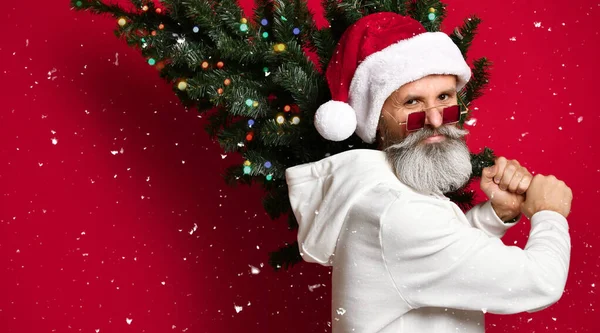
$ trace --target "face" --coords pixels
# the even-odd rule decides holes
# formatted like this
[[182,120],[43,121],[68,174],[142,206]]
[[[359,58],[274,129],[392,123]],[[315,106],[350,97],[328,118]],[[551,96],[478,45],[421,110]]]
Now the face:
[[[456,77],[452,75],[430,75],[416,81],[405,84],[393,93],[390,96],[385,102],[382,109],[380,123],[380,140],[384,144],[384,148],[392,142],[396,142],[402,140],[414,132],[408,133],[405,124],[411,112],[426,111],[425,126],[434,129],[442,127],[442,109],[447,106],[457,105]],[[436,135],[425,139],[424,143],[429,143],[443,141],[445,136]]]
[[[380,140],[389,162],[399,180],[419,192],[440,194],[457,190],[466,184],[470,178],[471,172],[470,154],[463,138],[468,132],[453,125],[442,125],[442,108],[457,104],[456,89],[456,80],[454,76],[442,75],[432,75],[404,85],[389,97],[384,104],[380,124]],[[398,124],[406,121],[409,113],[426,110],[425,125],[423,129],[408,133],[405,125]]]

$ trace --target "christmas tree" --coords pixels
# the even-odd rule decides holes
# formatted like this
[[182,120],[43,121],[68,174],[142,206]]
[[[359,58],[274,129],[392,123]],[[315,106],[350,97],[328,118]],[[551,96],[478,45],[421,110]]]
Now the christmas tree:
[[[320,136],[313,125],[314,114],[320,105],[330,100],[330,94],[324,74],[337,42],[348,27],[364,16],[378,12],[393,12],[411,17],[422,23],[427,31],[439,31],[446,13],[446,4],[435,0],[323,0],[322,4],[329,27],[318,28],[305,0],[255,0],[254,17],[244,17],[243,10],[235,0],[161,0],[159,6],[150,0],[130,0],[131,6],[125,7],[96,0],[70,0],[74,9],[112,15],[117,21],[116,36],[125,39],[128,45],[139,49],[149,65],[157,67],[162,78],[173,84],[173,90],[184,104],[209,116],[208,133],[216,138],[225,152],[237,152],[245,158],[243,165],[233,165],[225,171],[225,178],[231,184],[261,184],[266,192],[263,201],[264,209],[273,220],[286,215],[290,230],[298,227],[290,206],[285,179],[285,168],[318,160],[347,150],[360,148],[375,149],[375,145],[363,143],[356,135],[342,142],[327,141]],[[472,61],[472,79],[460,93],[463,107],[467,107],[480,96],[488,81],[490,62],[484,57]],[[450,36],[465,58],[481,20],[471,15]],[[274,268],[287,267],[301,261],[297,243],[290,243],[271,253],[270,263]],[[492,165],[494,157],[490,149],[472,155],[473,177],[479,177],[483,168]],[[465,188],[447,195],[465,210],[471,206],[474,194]]]

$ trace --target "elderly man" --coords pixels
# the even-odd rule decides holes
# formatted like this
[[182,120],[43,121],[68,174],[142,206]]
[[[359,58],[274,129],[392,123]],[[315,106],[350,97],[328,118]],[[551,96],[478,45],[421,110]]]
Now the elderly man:
[[[470,71],[459,51],[446,34],[426,32],[417,21],[391,13],[379,13],[362,18],[345,32],[326,72],[333,99],[317,110],[315,126],[326,139],[343,140],[354,132],[367,142],[379,142],[382,150],[351,150],[317,162],[290,168],[286,173],[291,204],[300,226],[298,236],[301,253],[305,260],[332,267],[332,321],[334,333],[356,332],[407,333],[484,332],[484,312],[506,314],[540,310],[556,302],[562,295],[568,272],[570,253],[570,240],[566,218],[570,210],[572,193],[566,185],[552,176],[531,175],[516,162],[500,158],[494,166],[485,169],[480,186],[490,200],[473,208],[466,215],[442,194],[464,186],[471,174],[470,156],[463,138],[468,132],[455,126],[462,114],[457,93],[470,78]],[[531,219],[531,232],[524,250],[514,246],[505,246],[500,239],[522,213]]]

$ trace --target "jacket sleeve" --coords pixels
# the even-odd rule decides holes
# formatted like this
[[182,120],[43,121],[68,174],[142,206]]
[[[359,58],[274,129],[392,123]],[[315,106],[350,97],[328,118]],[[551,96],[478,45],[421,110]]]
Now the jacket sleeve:
[[472,227],[477,228],[485,232],[488,236],[500,238],[504,236],[507,230],[518,223],[520,219],[514,222],[506,223],[499,218],[494,211],[490,201],[486,201],[473,207],[473,208],[466,213],[467,220],[468,220]]
[[529,238],[524,250],[515,246],[505,246],[499,238],[491,237],[482,231],[459,222],[453,212],[444,206],[416,200],[402,203],[397,200],[382,215],[380,235],[383,259],[399,294],[412,308],[429,307],[443,307],[467,310],[475,310],[499,314],[507,314],[538,311],[558,301],[562,294],[567,279],[570,257],[570,238],[566,219],[556,212],[546,211],[539,212],[532,217]]

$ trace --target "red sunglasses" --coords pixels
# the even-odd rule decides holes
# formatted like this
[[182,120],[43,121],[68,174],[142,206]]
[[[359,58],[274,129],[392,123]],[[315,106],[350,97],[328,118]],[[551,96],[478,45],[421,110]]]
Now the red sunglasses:
[[[425,125],[426,115],[426,111],[430,109],[425,109],[425,110],[414,112],[408,114],[406,122],[398,122],[398,125],[406,125],[407,132],[416,131],[422,129]],[[453,105],[442,108],[442,124],[447,125],[451,124],[458,123],[463,115],[468,113],[468,109],[461,111],[459,105]],[[386,111],[394,120],[395,118],[390,113]]]

